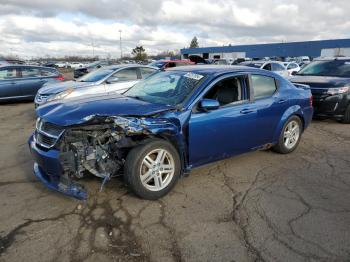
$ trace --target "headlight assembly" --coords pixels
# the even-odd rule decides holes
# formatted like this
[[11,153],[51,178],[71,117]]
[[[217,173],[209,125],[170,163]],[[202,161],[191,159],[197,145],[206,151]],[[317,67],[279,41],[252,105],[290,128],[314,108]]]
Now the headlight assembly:
[[349,91],[349,87],[347,86],[343,87],[335,88],[330,88],[327,90],[327,94],[331,95],[335,95],[347,93]]
[[60,93],[56,94],[52,96],[47,99],[47,102],[49,102],[62,99],[64,98],[73,92],[75,90],[72,88],[68,89],[67,90]]

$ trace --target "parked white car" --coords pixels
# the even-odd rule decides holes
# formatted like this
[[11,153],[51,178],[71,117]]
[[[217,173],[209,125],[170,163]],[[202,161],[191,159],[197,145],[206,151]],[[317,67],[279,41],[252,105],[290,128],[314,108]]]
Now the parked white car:
[[290,77],[288,72],[282,63],[277,61],[268,61],[258,60],[260,61],[255,61],[243,62],[239,64],[241,65],[258,68],[270,71],[272,71],[286,78]]
[[38,92],[35,98],[35,107],[37,107],[51,101],[76,97],[84,95],[90,95],[113,92],[122,93],[126,91],[136,83],[141,80],[158,71],[158,68],[145,65],[131,64],[126,65],[121,65],[107,66],[93,71],[75,80],[52,84],[44,85]]
[[69,65],[70,67],[74,69],[81,68],[85,66],[83,63],[79,62],[71,62]]
[[68,68],[69,67],[69,63],[67,62],[56,62],[55,65],[59,68]]
[[293,72],[297,73],[298,72],[299,72],[301,68],[300,67],[298,63],[294,62],[284,62],[283,64],[287,71],[288,71],[289,75],[289,76],[293,75]]

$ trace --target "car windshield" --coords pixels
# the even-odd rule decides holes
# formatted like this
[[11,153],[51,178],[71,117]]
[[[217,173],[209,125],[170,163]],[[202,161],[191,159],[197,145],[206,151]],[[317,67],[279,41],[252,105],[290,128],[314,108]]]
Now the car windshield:
[[160,61],[156,61],[149,64],[149,66],[151,66],[161,68],[167,63],[165,62]]
[[320,76],[324,76],[345,77],[350,77],[350,61],[348,60],[333,60],[331,61],[314,61],[309,64],[302,69],[301,69],[297,75],[303,75]]
[[94,71],[93,71],[85,75],[78,79],[77,78],[77,82],[96,82],[101,80],[113,72],[113,70],[111,69],[99,69]]
[[157,103],[175,106],[181,104],[202,82],[207,76],[190,72],[172,71],[167,71],[165,72],[160,72],[153,75],[143,81],[139,82],[126,92],[124,94],[125,96],[134,97],[134,98],[153,103]]

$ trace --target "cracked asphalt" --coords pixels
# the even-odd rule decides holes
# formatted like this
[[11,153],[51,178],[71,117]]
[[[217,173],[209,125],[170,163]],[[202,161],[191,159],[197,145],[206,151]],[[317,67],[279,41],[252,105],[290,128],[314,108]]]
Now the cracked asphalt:
[[315,121],[304,134],[298,149],[290,155],[281,155],[268,151],[255,152],[222,161],[194,170],[189,177],[183,178],[169,195],[158,201],[146,201],[137,198],[129,192],[120,179],[115,179],[108,183],[103,192],[99,192],[100,180],[92,177],[82,180],[89,191],[90,197],[85,203],[48,190],[36,180],[32,173],[32,162],[26,140],[34,129],[35,115],[32,103],[1,105],[0,144],[0,261],[217,261],[350,261],[350,126],[333,121]]

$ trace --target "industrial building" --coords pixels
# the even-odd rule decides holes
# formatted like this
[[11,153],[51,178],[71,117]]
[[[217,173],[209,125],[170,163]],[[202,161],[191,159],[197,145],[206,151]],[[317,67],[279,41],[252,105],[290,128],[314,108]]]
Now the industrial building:
[[192,48],[181,49],[181,54],[183,58],[188,58],[189,55],[198,55],[206,59],[226,59],[249,58],[278,57],[284,58],[289,57],[293,57],[308,56],[312,58],[323,56],[350,56],[350,39],[336,39],[332,40],[321,40],[315,41],[295,42],[275,43],[263,44],[227,46]]

